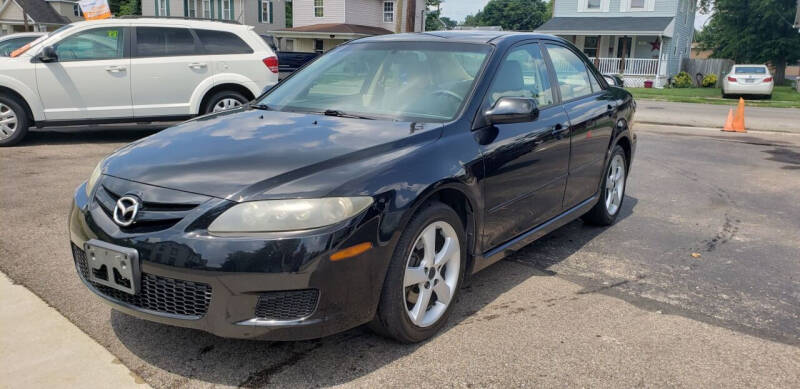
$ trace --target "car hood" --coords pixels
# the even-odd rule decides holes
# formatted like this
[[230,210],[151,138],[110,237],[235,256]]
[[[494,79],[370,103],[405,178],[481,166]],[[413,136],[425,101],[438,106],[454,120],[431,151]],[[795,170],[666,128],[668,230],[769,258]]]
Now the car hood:
[[441,125],[424,125],[407,122],[357,119],[273,111],[246,110],[242,109],[195,119],[170,128],[119,149],[106,160],[103,167],[103,174],[138,182],[178,190],[240,201],[254,198],[252,187],[263,193],[271,188],[318,173],[323,170],[393,152],[406,146],[436,139],[436,134],[431,130]]

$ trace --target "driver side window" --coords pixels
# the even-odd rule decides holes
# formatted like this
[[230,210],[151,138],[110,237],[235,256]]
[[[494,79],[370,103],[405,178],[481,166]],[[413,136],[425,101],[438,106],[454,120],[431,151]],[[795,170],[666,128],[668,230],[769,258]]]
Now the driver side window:
[[80,32],[72,35],[62,40],[56,44],[54,48],[58,57],[60,62],[75,61],[98,60],[103,60],[123,58],[124,54],[124,27],[103,27]]
[[543,58],[539,45],[534,43],[516,47],[505,57],[486,97],[487,104],[490,108],[501,97],[521,97],[534,99],[540,108],[554,104],[553,93],[549,82],[547,67]]

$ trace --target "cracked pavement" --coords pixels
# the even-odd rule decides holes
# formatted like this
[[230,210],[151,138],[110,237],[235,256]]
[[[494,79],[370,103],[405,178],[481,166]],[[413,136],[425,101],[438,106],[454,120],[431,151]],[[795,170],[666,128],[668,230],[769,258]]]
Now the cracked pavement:
[[73,190],[88,177],[97,161],[114,149],[153,131],[131,130],[32,133],[31,139],[20,147],[0,149],[0,218],[7,224],[0,232],[0,270],[27,287],[101,344],[153,387],[172,388],[226,386],[263,387],[444,385],[449,386],[672,386],[793,387],[800,381],[800,206],[800,135],[774,133],[726,134],[717,131],[639,124],[639,144],[619,222],[610,228],[589,227],[577,220],[481,272],[465,285],[446,329],[431,341],[417,345],[400,345],[359,328],[324,339],[301,342],[272,343],[223,339],[201,332],[146,322],[111,310],[81,284],[72,265],[66,231],[66,217]]

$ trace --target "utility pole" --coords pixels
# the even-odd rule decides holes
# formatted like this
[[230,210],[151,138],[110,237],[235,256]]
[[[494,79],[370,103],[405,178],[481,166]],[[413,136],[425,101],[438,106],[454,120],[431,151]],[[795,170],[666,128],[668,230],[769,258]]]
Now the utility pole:
[[24,0],[20,2],[22,7],[23,19],[24,31],[27,32],[29,31],[28,16],[26,9],[26,3]]

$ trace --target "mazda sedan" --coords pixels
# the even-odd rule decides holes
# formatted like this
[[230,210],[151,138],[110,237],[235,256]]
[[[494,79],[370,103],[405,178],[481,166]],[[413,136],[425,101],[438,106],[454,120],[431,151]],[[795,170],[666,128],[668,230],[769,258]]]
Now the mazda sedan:
[[599,225],[611,225],[621,212],[627,175],[637,142],[631,127],[635,104],[628,92],[608,85],[584,55],[568,42],[552,36],[526,33],[484,32],[437,32],[393,35],[356,40],[333,49],[244,107],[194,119],[128,145],[100,162],[87,181],[76,190],[70,217],[70,239],[77,273],[88,288],[115,309],[147,320],[203,330],[225,337],[290,340],[322,337],[367,323],[378,332],[404,342],[421,342],[443,328],[466,278],[516,250],[576,218]]

